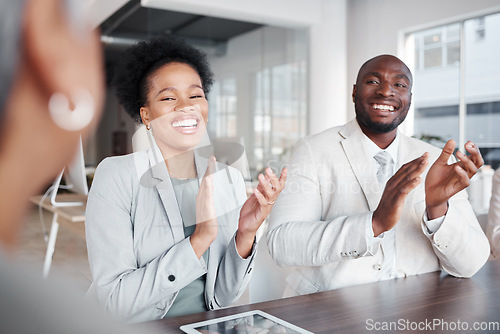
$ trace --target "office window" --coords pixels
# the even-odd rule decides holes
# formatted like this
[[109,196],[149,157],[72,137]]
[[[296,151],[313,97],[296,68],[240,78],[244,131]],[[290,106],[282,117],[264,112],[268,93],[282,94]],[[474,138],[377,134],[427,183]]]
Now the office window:
[[292,29],[266,26],[228,41],[225,55],[211,56],[210,61],[217,80],[209,95],[210,111],[208,129],[212,141],[236,141],[244,146],[250,172],[250,180],[255,181],[257,175],[268,165],[278,171],[288,160],[288,156],[293,145],[307,133],[307,108],[308,86],[307,82],[308,54],[308,31],[304,29]]
[[302,137],[306,135],[306,99],[307,95],[306,66],[306,61],[299,61],[264,69],[255,74],[255,82],[256,100],[254,114],[254,154],[256,159],[255,164],[256,170],[259,171],[269,165],[273,165],[273,161],[279,162],[286,161],[291,147]]
[[228,78],[215,82],[208,97],[209,107],[210,112],[209,117],[208,130],[212,137],[232,137],[236,136],[237,130],[237,89],[236,80],[232,78]]
[[413,37],[415,40],[415,55],[417,60],[416,65],[416,69],[424,69],[444,67],[452,65],[458,65],[460,53],[460,27],[458,23],[413,33]]
[[441,146],[450,138],[455,140],[462,150],[466,140],[473,140],[479,147],[485,160],[485,165],[475,178],[477,182],[484,183],[483,189],[471,187],[473,191],[478,191],[471,198],[475,211],[483,214],[488,209],[491,181],[490,177],[494,169],[500,168],[500,87],[497,83],[497,79],[500,75],[500,13],[488,15],[412,33],[407,36],[408,45],[415,45],[413,53],[414,57],[414,86],[413,93],[414,121],[414,136]]

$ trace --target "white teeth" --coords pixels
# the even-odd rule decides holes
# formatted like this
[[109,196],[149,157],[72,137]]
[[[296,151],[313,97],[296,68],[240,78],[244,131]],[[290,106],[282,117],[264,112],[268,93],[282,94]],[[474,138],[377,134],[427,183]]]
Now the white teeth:
[[374,110],[375,109],[382,110],[394,111],[394,107],[393,106],[385,105],[378,105],[377,104],[373,105]]
[[197,125],[198,124],[196,119],[186,119],[178,121],[172,123],[172,125],[174,128],[179,127],[196,127]]

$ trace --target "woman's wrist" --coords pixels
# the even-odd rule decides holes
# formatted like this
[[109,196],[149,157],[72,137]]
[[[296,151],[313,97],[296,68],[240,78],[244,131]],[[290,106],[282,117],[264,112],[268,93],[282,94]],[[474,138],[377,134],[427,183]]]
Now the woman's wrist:
[[243,232],[239,230],[238,230],[236,234],[235,240],[236,244],[236,248],[240,257],[245,258],[246,258],[251,255],[252,250],[255,239],[255,233],[247,232]]
[[198,259],[200,259],[205,252],[209,247],[211,243],[212,242],[209,242],[204,238],[200,235],[195,232],[190,237],[190,242],[193,249]]

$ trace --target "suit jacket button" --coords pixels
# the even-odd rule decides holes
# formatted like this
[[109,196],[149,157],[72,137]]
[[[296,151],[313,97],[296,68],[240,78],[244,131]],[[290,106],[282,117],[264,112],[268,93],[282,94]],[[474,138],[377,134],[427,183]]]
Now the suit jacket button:
[[168,278],[169,281],[171,282],[175,281],[175,276],[173,275],[169,275]]
[[381,265],[379,264],[375,264],[374,266],[373,264],[373,269],[375,270],[379,270],[377,271],[381,270]]

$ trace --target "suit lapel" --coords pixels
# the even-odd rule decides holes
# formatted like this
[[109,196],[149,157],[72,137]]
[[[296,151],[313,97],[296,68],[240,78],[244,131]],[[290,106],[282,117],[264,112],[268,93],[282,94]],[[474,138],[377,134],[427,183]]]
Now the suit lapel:
[[168,171],[160,150],[155,142],[153,146],[148,152],[152,174],[154,178],[155,178],[161,181],[155,185],[163,205],[171,227],[174,240],[174,242],[178,242],[185,238],[182,219],[173,187],[169,176]]
[[376,209],[379,203],[382,191],[379,186],[375,173],[373,173],[373,166],[371,160],[368,164],[366,158],[368,154],[367,154],[363,144],[363,135],[356,120],[353,120],[341,128],[339,134],[346,139],[341,141],[341,144],[345,153],[350,166],[359,184],[368,203],[369,209],[372,211]]

